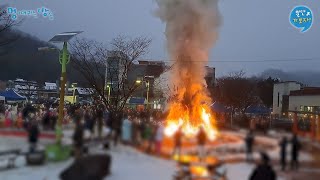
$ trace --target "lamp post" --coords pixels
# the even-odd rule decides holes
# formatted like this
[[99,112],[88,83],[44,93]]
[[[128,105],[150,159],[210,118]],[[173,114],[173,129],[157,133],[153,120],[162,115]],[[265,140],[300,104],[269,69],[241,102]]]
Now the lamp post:
[[60,82],[61,80],[60,87],[61,90],[60,93],[59,112],[57,125],[56,126],[56,140],[57,144],[61,144],[62,132],[62,123],[64,112],[63,113],[64,105],[65,87],[66,81],[67,83],[66,74],[66,67],[69,62],[70,58],[70,56],[67,49],[67,42],[76,35],[82,32],[83,31],[76,31],[74,32],[66,32],[55,35],[49,42],[58,43],[63,43],[63,47],[62,51],[60,51],[59,59],[61,66],[61,75]]
[[145,76],[143,80],[139,79],[136,80],[137,85],[138,84],[141,84],[143,81],[146,85],[147,89],[147,93],[146,98],[147,104],[146,108],[148,111],[149,107],[149,98],[150,84],[150,80],[149,82],[148,78],[154,78],[154,76]]
[[149,108],[149,94],[150,86],[150,82],[148,81],[146,81],[147,91],[147,98],[146,96],[147,100],[147,111]]
[[108,90],[108,96],[107,98],[108,104],[110,100],[111,88],[110,84],[106,84],[108,85],[106,86]]
[[56,48],[44,47],[40,47],[39,46],[38,51],[44,51],[59,50],[59,61],[61,65],[60,89],[60,94],[59,111],[58,120],[56,126],[56,144],[48,145],[46,147],[46,154],[48,158],[48,160],[59,161],[67,159],[69,157],[71,150],[71,148],[67,146],[62,146],[61,144],[62,132],[62,122],[64,115],[63,108],[64,110],[64,100],[66,84],[66,67],[70,59],[70,56],[67,49],[67,42],[73,37],[78,34],[82,32],[83,31],[76,31],[74,32],[66,32],[55,35],[49,42],[58,43],[63,43],[63,48],[60,52],[60,50]]
[[147,110],[149,110],[149,99],[150,85],[150,80],[155,78],[153,77],[155,76],[145,76],[144,78],[146,83],[147,91],[147,98],[146,96],[147,100]]
[[75,94],[77,83],[72,83],[73,93],[73,101],[72,101],[74,105],[75,103]]

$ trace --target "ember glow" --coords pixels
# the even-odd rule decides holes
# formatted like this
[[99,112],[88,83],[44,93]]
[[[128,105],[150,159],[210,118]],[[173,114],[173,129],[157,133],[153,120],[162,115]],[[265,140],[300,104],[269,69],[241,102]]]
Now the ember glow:
[[174,99],[169,105],[169,114],[166,121],[165,134],[171,137],[180,127],[185,136],[193,137],[197,134],[200,127],[202,126],[210,139],[215,139],[217,132],[215,125],[214,120],[210,113],[210,107],[208,106],[211,102],[206,89],[206,83],[204,78],[206,74],[205,70],[208,60],[209,52],[217,38],[217,30],[220,20],[218,9],[218,4],[217,0],[157,0],[158,6],[157,15],[162,21],[166,23],[166,28],[167,46],[170,57],[173,61],[173,67],[170,76],[171,89],[174,89],[171,95]]

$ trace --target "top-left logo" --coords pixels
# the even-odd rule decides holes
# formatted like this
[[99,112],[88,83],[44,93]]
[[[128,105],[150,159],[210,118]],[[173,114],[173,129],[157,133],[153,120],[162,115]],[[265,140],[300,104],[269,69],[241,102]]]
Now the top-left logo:
[[50,20],[54,20],[54,16],[51,10],[45,7],[41,7],[36,9],[37,10],[17,10],[17,8],[13,7],[8,7],[7,9],[7,13],[11,18],[13,20],[17,20],[19,16],[30,16],[36,18],[38,18],[39,15],[43,17],[44,18],[48,18]]

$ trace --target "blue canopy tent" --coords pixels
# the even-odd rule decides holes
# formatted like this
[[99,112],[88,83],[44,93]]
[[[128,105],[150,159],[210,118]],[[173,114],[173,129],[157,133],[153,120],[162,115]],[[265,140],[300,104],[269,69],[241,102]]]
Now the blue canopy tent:
[[0,96],[6,97],[5,98],[5,100],[8,101],[25,101],[26,99],[26,97],[22,96],[16,92],[12,89],[8,90],[5,91],[1,92],[0,91]]
[[245,113],[252,114],[270,114],[271,112],[271,110],[263,105],[252,105],[250,106],[249,106],[245,112]]
[[223,105],[217,102],[214,102],[211,106],[212,110],[217,113],[227,113],[231,111],[229,110]]
[[145,98],[142,98],[132,97],[130,98],[128,103],[131,104],[141,105],[145,104]]
[[127,106],[131,108],[133,108],[137,110],[141,109],[141,110],[145,109],[145,105],[147,104],[145,100],[145,98],[133,97],[131,97],[131,98],[127,100]]

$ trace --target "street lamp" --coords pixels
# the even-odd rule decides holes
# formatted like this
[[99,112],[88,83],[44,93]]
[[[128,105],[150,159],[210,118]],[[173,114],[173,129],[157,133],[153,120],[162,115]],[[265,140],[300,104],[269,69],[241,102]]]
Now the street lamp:
[[143,78],[147,80],[144,81],[146,81],[147,93],[147,109],[149,109],[149,98],[150,84],[150,79],[154,79],[154,76],[146,76]]
[[58,121],[56,127],[56,140],[59,145],[61,143],[62,133],[62,123],[64,112],[63,113],[64,105],[65,88],[66,80],[66,66],[70,60],[70,56],[67,49],[67,42],[72,38],[78,34],[83,32],[81,31],[76,31],[74,32],[66,32],[55,35],[52,39],[49,40],[49,42],[56,43],[63,43],[63,47],[62,51],[60,51],[59,59],[61,66],[61,76],[60,81],[61,79],[60,88],[61,88],[60,95],[59,110]]
[[141,84],[143,81],[146,85],[147,89],[146,101],[147,99],[147,109],[149,109],[149,99],[150,85],[150,80],[148,80],[154,78],[154,76],[144,76],[143,80],[139,79],[136,80],[137,85],[138,84]]
[[72,83],[72,85],[71,85],[73,89],[73,101],[72,101],[74,105],[75,103],[75,94],[77,83]]
[[147,111],[149,108],[149,94],[150,86],[150,82],[148,81],[146,81],[147,93],[147,98],[146,96],[147,100]]
[[109,85],[108,83],[106,87],[108,88],[108,95],[107,100],[109,104],[110,99],[111,89],[110,83]]

